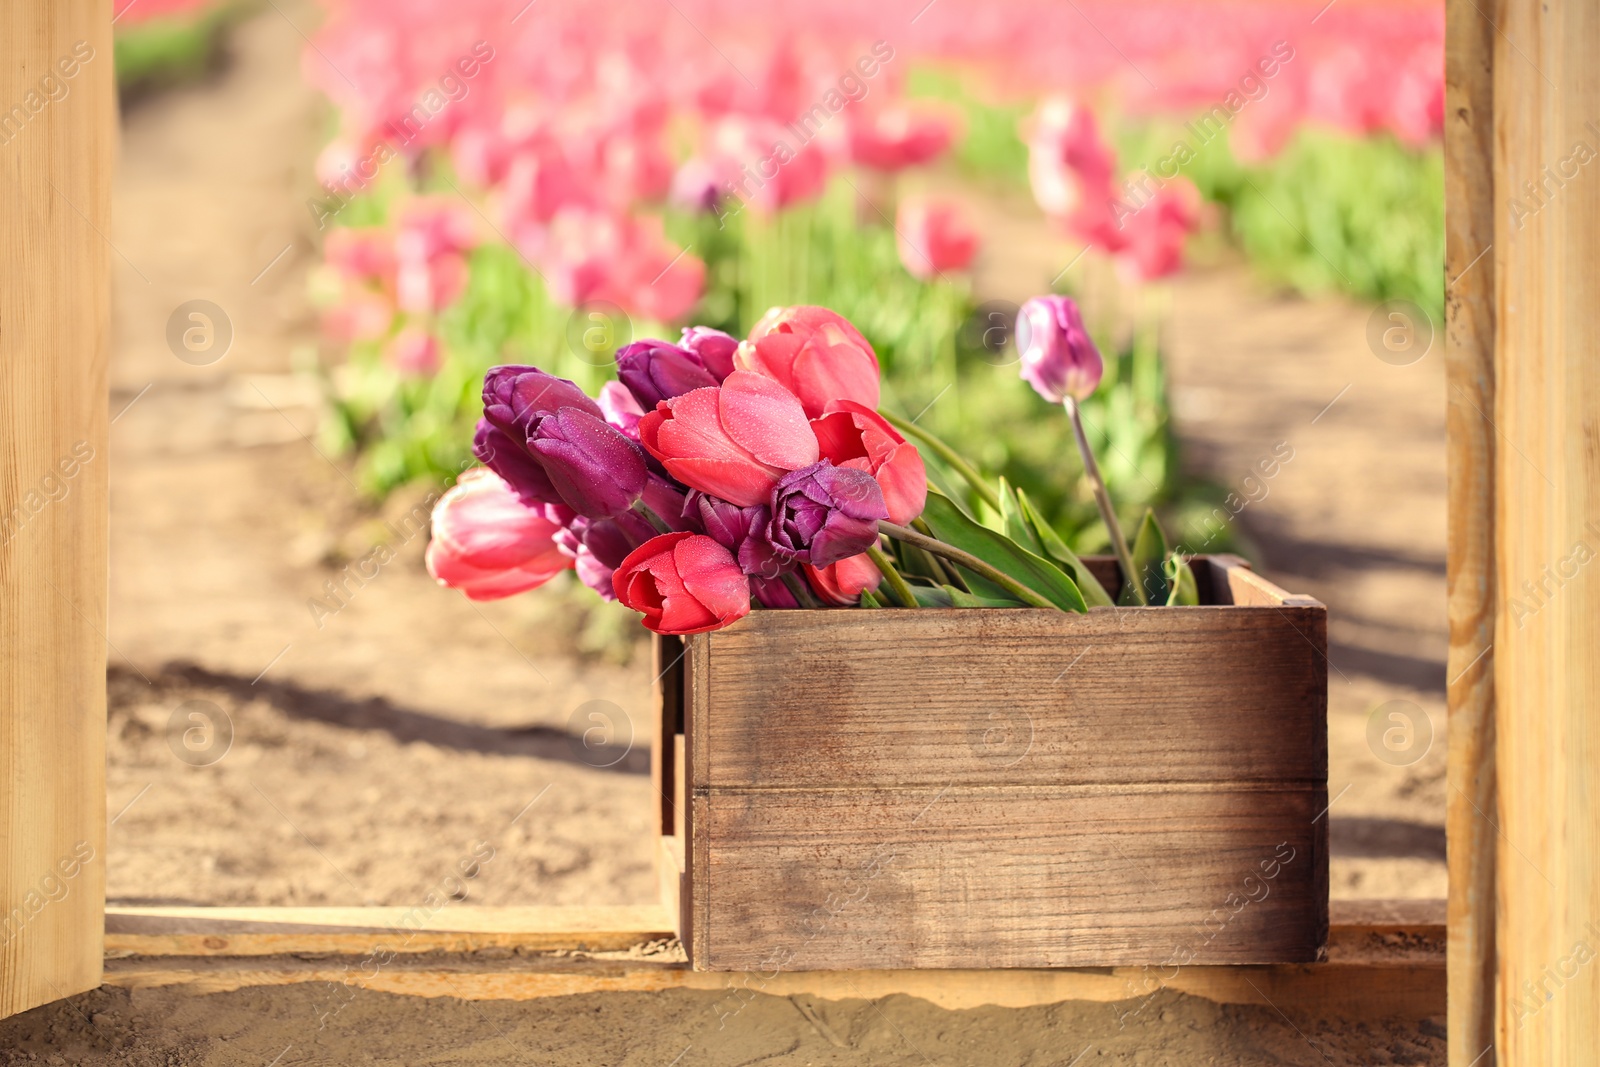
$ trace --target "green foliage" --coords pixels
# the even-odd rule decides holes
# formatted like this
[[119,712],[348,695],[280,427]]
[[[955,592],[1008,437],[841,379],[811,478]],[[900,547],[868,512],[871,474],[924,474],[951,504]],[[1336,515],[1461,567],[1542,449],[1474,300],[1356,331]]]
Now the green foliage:
[[246,13],[250,5],[239,2],[219,2],[196,12],[155,18],[117,30],[114,39],[114,61],[118,87],[124,93],[146,91],[196,80],[212,68],[218,56],[223,32]]
[[1193,135],[1172,124],[1151,123],[1124,130],[1119,142],[1124,158],[1149,165],[1169,155],[1179,138],[1199,150],[1182,171],[1207,199],[1224,206],[1229,233],[1255,264],[1269,276],[1305,293],[1343,291],[1371,301],[1402,299],[1412,300],[1440,322],[1443,309],[1444,208],[1442,151],[1437,146],[1421,152],[1409,149],[1387,135],[1359,138],[1310,127],[1301,129],[1281,155],[1262,167],[1238,163],[1222,136],[1199,147]]

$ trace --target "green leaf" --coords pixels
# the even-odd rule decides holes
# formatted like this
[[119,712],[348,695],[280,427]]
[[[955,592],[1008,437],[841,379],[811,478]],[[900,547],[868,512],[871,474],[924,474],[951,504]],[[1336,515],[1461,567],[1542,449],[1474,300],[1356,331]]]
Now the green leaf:
[[[922,517],[938,539],[978,558],[1065,611],[1086,613],[1087,607],[1077,585],[1055,564],[1028,551],[1004,536],[979,525],[964,515],[947,497],[931,492]],[[974,575],[969,577],[969,584],[976,593],[985,594],[989,591],[980,587],[991,583],[973,583]]]
[[943,587],[948,595],[952,606],[958,608],[1008,608],[1022,606],[1015,598],[998,599],[974,595],[951,586]]
[[1167,606],[1194,606],[1199,604],[1198,588],[1194,573],[1187,560],[1181,554],[1174,552],[1166,559],[1165,570],[1170,587],[1170,591],[1166,601]]
[[1023,490],[1017,488],[1016,495],[1022,513],[1043,549],[1040,554],[1057,561],[1078,586],[1089,606],[1114,606],[1114,601],[1093,573],[1067,545],[1043,517]]
[[1044,549],[1038,537],[1025,519],[1020,503],[1020,490],[1016,489],[1002,476],[999,480],[999,497],[1002,532],[1018,545],[1037,555],[1045,555]]
[[910,587],[918,607],[947,608],[954,606],[946,586],[931,587],[918,584]]
[[[1168,593],[1168,584],[1163,569],[1163,563],[1169,552],[1165,537],[1155,517],[1153,510],[1147,509],[1132,546],[1132,558],[1135,572],[1130,581],[1139,583],[1146,595],[1146,603],[1153,605],[1165,604]],[[1126,606],[1139,604],[1130,585],[1123,593],[1122,603]]]

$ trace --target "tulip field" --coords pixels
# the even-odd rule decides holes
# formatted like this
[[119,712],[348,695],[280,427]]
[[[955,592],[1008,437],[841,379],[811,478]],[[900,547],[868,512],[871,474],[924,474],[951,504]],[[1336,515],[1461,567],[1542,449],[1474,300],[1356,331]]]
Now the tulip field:
[[[417,479],[447,481],[464,468],[482,373],[497,362],[535,364],[594,392],[622,344],[700,323],[742,337],[769,308],[801,303],[831,307],[860,329],[881,358],[886,407],[929,428],[1032,494],[1053,526],[1079,550],[1105,545],[1085,484],[1060,472],[1074,461],[1067,431],[1011,386],[1007,337],[1019,292],[991,308],[976,278],[1007,250],[987,246],[963,201],[994,187],[1028,190],[1067,267],[1079,247],[1087,262],[1036,285],[1072,291],[1098,272],[1123,294],[1086,305],[1091,330],[1108,356],[1107,382],[1084,411],[1130,522],[1147,506],[1202,511],[1205,493],[1180,478],[1163,379],[1158,294],[1197,238],[1231,239],[1271,277],[1311,292],[1339,288],[1367,298],[1406,297],[1438,310],[1442,18],[1435,7],[1352,5],[1325,13],[1303,4],[1238,4],[1234,19],[1183,3],[1092,6],[1081,15],[1107,36],[1066,31],[1077,16],[1032,4],[943,14],[938,31],[892,5],[869,16],[842,4],[807,10],[804,36],[787,35],[784,5],[690,5],[668,18],[633,27],[628,4],[586,6],[582,15],[483,0],[460,5],[337,3],[304,59],[305,74],[339,107],[338,131],[317,162],[324,194],[307,205],[325,235],[326,266],[316,285],[324,310],[329,450],[357,455],[362,483],[378,496]],[[720,54],[696,26],[740,26],[736,53]],[[921,191],[949,174],[967,176],[957,195]],[[558,65],[542,59],[548,40],[563,41]]]

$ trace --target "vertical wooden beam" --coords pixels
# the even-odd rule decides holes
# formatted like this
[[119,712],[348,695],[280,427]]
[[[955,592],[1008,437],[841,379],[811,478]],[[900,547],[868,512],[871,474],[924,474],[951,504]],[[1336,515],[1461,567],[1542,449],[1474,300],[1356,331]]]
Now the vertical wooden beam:
[[107,362],[109,338],[109,224],[114,102],[109,4],[104,0],[11,0],[0,7],[0,438],[0,1016],[99,985],[103,952],[105,800],[104,770],[107,567]]
[[1448,0],[1445,126],[1446,178],[1446,330],[1449,523],[1448,570],[1450,644],[1448,663],[1449,746],[1447,812],[1449,881],[1448,998],[1450,1067],[1486,1066],[1484,1051],[1493,1043],[1495,943],[1495,861],[1494,670],[1495,578],[1494,469],[1497,435],[1489,419],[1494,411],[1494,233],[1493,116],[1494,0]]
[[1503,0],[1494,52],[1496,284],[1495,422],[1502,444],[1495,455],[1498,606],[1494,652],[1499,809],[1503,843],[1498,856],[1498,1055],[1501,1066],[1593,1064],[1600,1050],[1600,786],[1600,495],[1600,66],[1600,0]]

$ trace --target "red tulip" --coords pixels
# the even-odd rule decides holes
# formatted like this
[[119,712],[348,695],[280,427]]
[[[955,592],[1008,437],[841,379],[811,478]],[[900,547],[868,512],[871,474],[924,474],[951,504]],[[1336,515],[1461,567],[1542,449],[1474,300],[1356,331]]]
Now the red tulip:
[[706,535],[684,532],[657,535],[627,555],[612,577],[616,595],[623,604],[643,614],[646,627],[656,633],[684,635],[717,630],[750,613],[750,583],[728,550]]
[[961,271],[971,263],[978,249],[979,237],[959,206],[951,201],[908,197],[900,203],[895,226],[899,256],[907,271],[921,280],[928,281],[946,271]]
[[783,474],[817,462],[819,448],[799,401],[773,379],[747,371],[734,371],[720,387],[700,388],[663,402],[638,422],[639,441],[679,482],[742,507],[768,503],[772,490]]
[[432,538],[425,554],[428,571],[441,585],[462,591],[471,600],[501,599],[540,586],[573,564],[553,540],[562,527],[547,517],[543,508],[526,506],[500,477],[486,468],[474,468],[464,473],[457,482],[437,503],[432,514]]
[[799,398],[808,418],[821,417],[834,400],[851,400],[875,410],[879,400],[879,364],[872,346],[849,321],[825,307],[801,305],[770,310],[753,328],[749,340],[740,345],[735,357],[736,366],[774,379]]
[[849,557],[823,568],[804,565],[803,569],[813,589],[828,603],[839,606],[857,604],[862,592],[877,589],[882,580],[882,573],[865,553]]
[[871,473],[880,485],[891,522],[904,526],[921,514],[926,500],[927,482],[925,466],[916,447],[908,442],[873,410],[851,401],[836,401],[822,418],[812,420],[811,426],[818,442],[821,455],[838,467],[851,467]]

